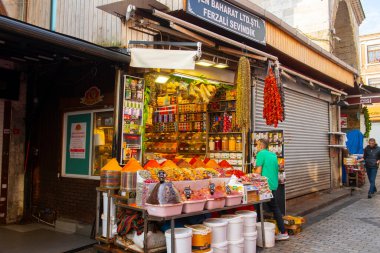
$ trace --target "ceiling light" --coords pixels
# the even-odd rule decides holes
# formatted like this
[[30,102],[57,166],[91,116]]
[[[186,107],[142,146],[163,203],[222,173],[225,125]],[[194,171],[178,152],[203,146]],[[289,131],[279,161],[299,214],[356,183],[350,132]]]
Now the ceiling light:
[[224,69],[222,68],[227,68],[230,66],[228,64],[224,63],[217,63],[214,65],[212,66],[214,67]]
[[38,55],[38,59],[39,58],[46,60],[53,61],[54,59],[50,57],[47,57],[42,55]]
[[5,41],[1,40],[0,39],[0,44],[5,44]]
[[162,84],[166,83],[169,79],[171,77],[164,75],[159,75],[155,80],[156,83]]
[[21,58],[15,57],[10,57],[11,59],[19,61],[26,62],[26,60]]
[[204,59],[200,59],[202,60],[198,60],[195,64],[200,66],[209,67],[214,65],[216,63],[213,61],[208,60]]
[[227,59],[226,58],[225,63],[219,62],[217,58],[216,64],[213,65],[213,67],[222,69],[227,68],[229,67]]
[[38,62],[39,60],[39,59],[31,57],[25,56],[24,57],[25,59]]

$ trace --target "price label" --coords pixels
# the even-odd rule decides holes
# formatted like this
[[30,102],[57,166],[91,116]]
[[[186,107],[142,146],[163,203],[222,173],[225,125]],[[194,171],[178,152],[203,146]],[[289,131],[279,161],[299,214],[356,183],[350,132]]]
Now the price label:
[[190,187],[185,187],[184,190],[185,197],[188,199],[190,199],[192,194],[192,191]]
[[212,196],[215,192],[215,184],[214,183],[210,183],[209,186],[210,193]]
[[229,185],[227,185],[226,188],[226,192],[229,196],[231,193],[231,189]]

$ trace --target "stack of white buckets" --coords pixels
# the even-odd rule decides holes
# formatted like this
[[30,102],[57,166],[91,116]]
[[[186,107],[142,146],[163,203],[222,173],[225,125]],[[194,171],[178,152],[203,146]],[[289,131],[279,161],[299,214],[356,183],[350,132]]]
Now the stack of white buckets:
[[[102,235],[103,237],[107,237],[107,227],[108,219],[107,221],[108,213],[108,194],[109,193],[105,192],[103,194],[103,214],[101,215],[102,223]],[[110,221],[109,225],[110,233],[110,238],[112,238],[117,232],[117,226],[115,218],[116,210],[115,204],[114,203],[113,198],[111,198],[110,207]]]
[[211,228],[212,230],[212,248],[214,253],[256,253],[256,241],[257,237],[256,222],[257,215],[256,212],[250,211],[238,211],[234,214],[228,215],[222,215],[221,218],[211,218],[206,220],[203,224]]

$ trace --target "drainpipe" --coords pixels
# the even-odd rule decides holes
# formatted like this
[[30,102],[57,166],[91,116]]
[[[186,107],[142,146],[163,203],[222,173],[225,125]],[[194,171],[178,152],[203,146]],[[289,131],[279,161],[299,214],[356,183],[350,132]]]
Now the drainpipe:
[[51,31],[55,31],[56,29],[56,22],[57,6],[57,0],[51,0],[50,2],[51,6],[50,19],[50,29]]

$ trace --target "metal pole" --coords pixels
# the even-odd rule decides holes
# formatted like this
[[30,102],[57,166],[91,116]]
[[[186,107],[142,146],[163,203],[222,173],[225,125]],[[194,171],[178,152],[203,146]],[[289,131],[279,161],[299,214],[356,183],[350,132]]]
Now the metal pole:
[[171,253],[175,253],[175,233],[174,229],[175,231],[175,225],[173,217],[171,220]]
[[98,189],[97,191],[96,208],[96,216],[95,233],[95,237],[97,237],[99,232],[99,223],[100,207],[100,192]]
[[148,229],[148,218],[147,211],[145,210],[143,211],[144,227],[144,237],[143,244],[144,248],[143,249],[144,253],[147,253],[148,251],[147,237]]
[[107,206],[107,243],[110,237],[110,225],[111,221],[110,218],[111,214],[110,213],[111,205],[111,201],[110,190],[107,190],[108,205]]
[[263,208],[263,204],[261,201],[260,206],[260,213],[261,225],[262,239],[262,243],[264,249],[266,247],[265,240],[265,236],[264,221]]

